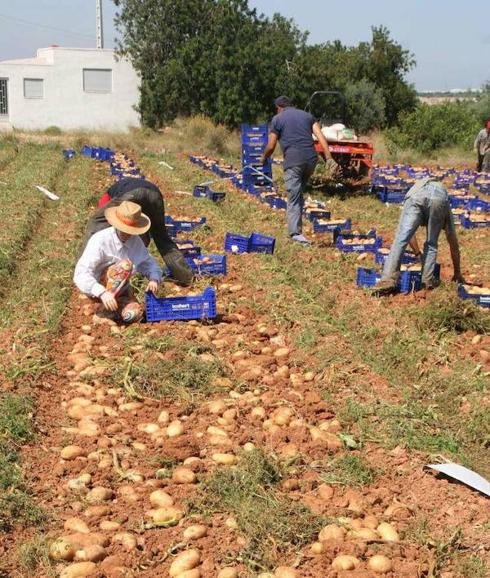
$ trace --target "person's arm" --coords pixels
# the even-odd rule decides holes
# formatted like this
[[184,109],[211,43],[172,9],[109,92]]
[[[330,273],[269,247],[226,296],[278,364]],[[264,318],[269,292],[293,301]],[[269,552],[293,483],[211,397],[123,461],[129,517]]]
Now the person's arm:
[[315,122],[312,127],[313,134],[318,140],[323,150],[325,160],[329,159],[333,161],[331,154],[329,150],[328,143],[324,135],[321,130],[320,124],[317,122]]
[[272,132],[270,132],[267,145],[263,153],[262,158],[262,162],[265,163],[265,162],[273,153],[277,145],[278,139],[278,137],[276,133]]
[[154,258],[150,254],[139,237],[135,238],[135,246],[137,253],[135,260],[137,262],[136,271],[146,277],[149,281],[148,290],[152,290],[154,292],[157,290],[162,278],[162,270]]
[[416,234],[415,233],[411,239],[410,238],[409,244],[416,257],[419,257],[421,254],[420,245],[419,247],[418,239]]
[[451,257],[453,265],[453,274],[452,281],[463,283],[466,283],[462,275],[461,268],[460,250],[453,216],[450,208],[448,206],[448,211],[447,222],[445,232],[447,240],[449,245]]
[[474,147],[473,147],[475,152],[479,152],[479,146],[481,138],[481,130],[477,135],[475,140],[474,143]]
[[172,249],[177,249],[177,247],[170,237],[165,224],[165,211],[163,197],[160,191],[144,188],[132,190],[132,195],[134,202],[138,203],[142,208],[142,212],[150,218],[151,224],[149,232],[162,258]]
[[82,255],[76,265],[73,280],[76,285],[81,292],[92,297],[99,298],[106,290],[104,286],[98,282],[95,276],[95,271],[97,266],[102,258],[100,248],[91,236]]

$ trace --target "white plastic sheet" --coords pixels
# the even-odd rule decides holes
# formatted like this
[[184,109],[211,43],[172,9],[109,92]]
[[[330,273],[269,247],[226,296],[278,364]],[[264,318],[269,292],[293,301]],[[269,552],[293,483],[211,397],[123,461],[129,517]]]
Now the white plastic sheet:
[[60,197],[57,195],[51,192],[44,187],[35,185],[37,186],[35,187],[41,192],[46,195],[49,199],[54,200],[59,200]]
[[447,463],[445,464],[436,464],[428,465],[427,467],[440,472],[447,476],[459,481],[468,486],[490,497],[490,482],[475,472],[461,465],[452,463]]

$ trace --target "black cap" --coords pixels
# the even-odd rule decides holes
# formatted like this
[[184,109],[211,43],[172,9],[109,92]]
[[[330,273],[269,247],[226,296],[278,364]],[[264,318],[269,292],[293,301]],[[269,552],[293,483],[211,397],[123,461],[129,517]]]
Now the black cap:
[[290,107],[292,106],[292,101],[286,96],[278,96],[274,101],[275,106],[283,108]]

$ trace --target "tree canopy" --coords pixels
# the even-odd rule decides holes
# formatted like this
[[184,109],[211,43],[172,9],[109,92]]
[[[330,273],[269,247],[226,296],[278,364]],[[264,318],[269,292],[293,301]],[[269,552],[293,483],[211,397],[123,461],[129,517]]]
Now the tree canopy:
[[348,47],[337,41],[316,45],[307,44],[307,34],[299,30],[294,21],[277,14],[270,19],[248,7],[248,0],[113,0],[119,9],[116,18],[116,25],[122,35],[118,47],[119,54],[129,57],[141,77],[141,97],[139,107],[143,123],[151,127],[158,127],[178,116],[202,114],[229,126],[266,119],[273,113],[273,99],[280,94],[288,94],[298,107],[303,107],[315,90],[340,90],[347,95],[349,117],[347,123],[362,130],[394,123],[400,112],[412,111],[416,102],[415,91],[404,78],[414,64],[413,56],[390,37],[389,31],[385,27],[372,28],[372,41]]

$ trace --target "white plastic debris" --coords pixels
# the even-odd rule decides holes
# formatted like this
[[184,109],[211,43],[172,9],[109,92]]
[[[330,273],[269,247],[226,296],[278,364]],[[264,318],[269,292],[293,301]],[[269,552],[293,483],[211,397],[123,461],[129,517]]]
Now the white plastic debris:
[[444,464],[435,464],[426,466],[456,480],[490,497],[490,482],[475,472],[461,465],[452,463],[448,463]]
[[35,185],[37,186],[35,187],[49,198],[49,199],[54,200],[59,200],[60,197],[57,195],[51,192],[47,189],[44,187]]
[[160,161],[158,164],[167,168],[171,170],[174,170],[174,166],[173,168],[171,165],[164,161]]

